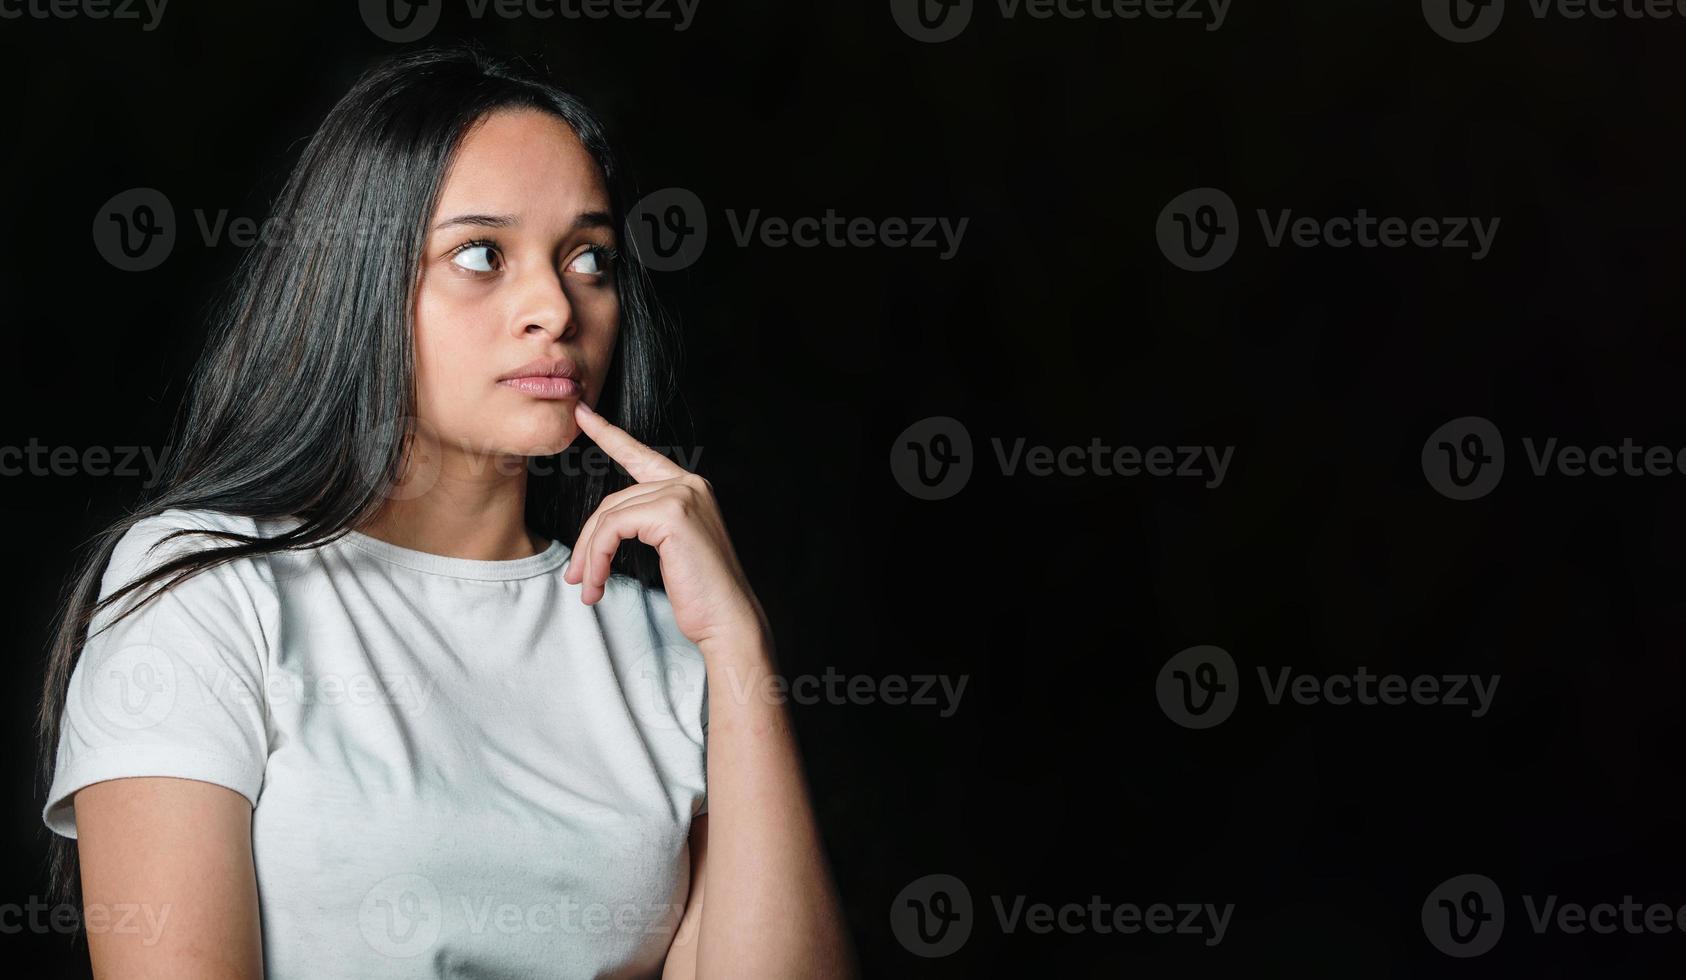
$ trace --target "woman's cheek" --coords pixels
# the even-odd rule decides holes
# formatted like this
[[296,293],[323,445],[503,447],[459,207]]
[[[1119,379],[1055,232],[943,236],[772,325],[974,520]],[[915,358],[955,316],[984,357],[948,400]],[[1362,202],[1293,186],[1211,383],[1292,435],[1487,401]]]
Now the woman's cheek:
[[613,361],[620,327],[620,309],[618,299],[607,300],[597,319],[598,328],[594,333],[595,341],[591,346],[592,353],[591,360],[595,382],[590,393],[595,396],[602,392],[608,378],[609,365]]

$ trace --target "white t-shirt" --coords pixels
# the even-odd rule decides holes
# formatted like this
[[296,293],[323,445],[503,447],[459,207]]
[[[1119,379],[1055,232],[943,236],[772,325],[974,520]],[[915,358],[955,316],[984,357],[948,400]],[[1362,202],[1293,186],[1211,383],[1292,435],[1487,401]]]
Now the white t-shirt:
[[[658,976],[689,892],[688,829],[705,807],[706,676],[700,651],[676,629],[667,597],[617,575],[594,607],[561,577],[570,550],[558,540],[541,554],[514,560],[470,560],[419,552],[352,532],[324,548],[232,562],[194,576],[86,645],[71,678],[54,779],[42,817],[52,831],[74,838],[73,792],[94,782],[127,776],[176,776],[217,783],[242,793],[254,806],[252,830],[267,979]],[[296,520],[261,521],[202,510],[171,510],[140,523],[121,539],[103,579],[102,598],[168,557],[224,543],[200,534],[179,537],[146,554],[169,529],[213,527],[269,536],[298,525]]]

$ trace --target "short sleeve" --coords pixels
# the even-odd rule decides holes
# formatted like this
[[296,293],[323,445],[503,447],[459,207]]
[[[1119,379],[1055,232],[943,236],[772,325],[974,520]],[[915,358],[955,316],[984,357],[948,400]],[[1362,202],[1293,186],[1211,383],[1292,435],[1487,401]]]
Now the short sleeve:
[[636,672],[657,682],[651,691],[651,717],[663,731],[682,731],[687,754],[694,752],[696,770],[701,776],[699,790],[692,812],[693,817],[707,813],[706,773],[709,714],[709,692],[705,659],[699,647],[678,628],[669,598],[663,591],[638,586],[637,591],[643,598],[642,606],[653,648],[642,655],[661,659],[659,669]]
[[[709,715],[709,706],[708,691],[705,672],[705,679],[702,687],[700,715],[700,727],[703,735],[704,751],[704,766],[706,775],[706,751]],[[694,816],[700,816],[707,813],[707,798],[706,787],[701,803]]]
[[[250,560],[241,560],[202,571],[164,592],[108,629],[100,629],[158,587],[152,583],[100,611],[71,674],[62,717],[54,773],[42,817],[49,829],[65,837],[76,838],[73,794],[90,784],[120,777],[169,776],[211,782],[237,791],[255,805],[262,785],[268,751],[264,686],[267,646],[263,625],[263,580]],[[220,515],[210,522],[197,511],[170,510],[137,523],[119,541],[102,579],[101,600],[173,557],[229,543],[223,538],[192,534],[162,541],[173,530],[208,526],[254,534],[254,522]]]
[[709,692],[705,664],[700,650],[674,628],[670,636],[670,642],[695,653],[689,665],[696,678],[693,685],[697,693],[694,709],[688,704],[683,708],[690,716],[686,723],[687,729],[694,722],[698,733],[704,782],[703,792],[693,818],[707,813],[708,805],[706,786],[707,742],[709,715]]

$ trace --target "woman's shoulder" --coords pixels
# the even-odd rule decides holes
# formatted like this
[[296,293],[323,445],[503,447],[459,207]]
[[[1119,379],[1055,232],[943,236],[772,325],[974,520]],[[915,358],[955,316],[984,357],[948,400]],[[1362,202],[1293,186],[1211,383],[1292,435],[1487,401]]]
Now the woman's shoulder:
[[233,532],[240,534],[262,536],[260,529],[261,519],[208,508],[171,507],[139,519],[131,527],[128,533],[143,537],[176,530]]
[[[275,531],[266,520],[204,508],[168,508],[134,520],[116,541],[105,570],[102,594],[107,594],[153,572],[167,563],[186,555],[242,544],[249,540],[270,537]],[[265,563],[245,557],[205,569],[193,576],[241,580],[247,589],[267,583],[270,577]]]
[[160,551],[167,551],[171,557],[224,545],[240,543],[240,538],[259,538],[268,536],[255,518],[204,508],[168,508],[134,521],[118,540],[113,556],[113,565],[121,558],[131,561],[158,561]]

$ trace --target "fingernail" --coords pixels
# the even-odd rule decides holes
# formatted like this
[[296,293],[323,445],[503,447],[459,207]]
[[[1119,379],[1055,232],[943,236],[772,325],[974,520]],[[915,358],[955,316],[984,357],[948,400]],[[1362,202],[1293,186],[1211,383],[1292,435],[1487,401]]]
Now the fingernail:
[[589,415],[596,415],[597,413],[582,399],[577,402],[577,410]]

